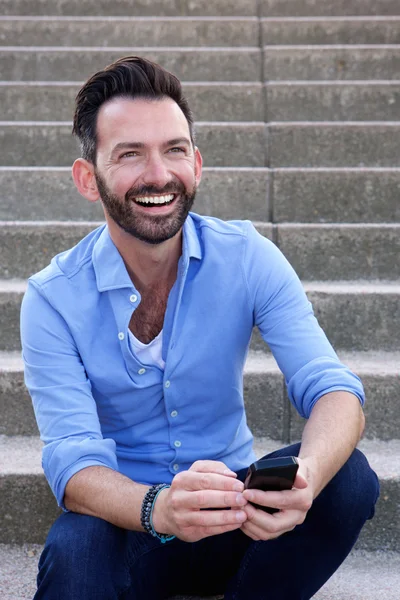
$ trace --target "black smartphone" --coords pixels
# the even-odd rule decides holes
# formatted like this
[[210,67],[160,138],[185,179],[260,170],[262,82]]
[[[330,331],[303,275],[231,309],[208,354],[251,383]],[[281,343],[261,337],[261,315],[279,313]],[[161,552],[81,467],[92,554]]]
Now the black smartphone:
[[[298,468],[298,463],[296,457],[279,457],[276,458],[265,459],[254,462],[249,468],[244,483],[244,489],[257,489],[265,491],[279,491],[292,489]],[[252,503],[255,507],[272,514],[279,511],[279,509],[267,507]]]

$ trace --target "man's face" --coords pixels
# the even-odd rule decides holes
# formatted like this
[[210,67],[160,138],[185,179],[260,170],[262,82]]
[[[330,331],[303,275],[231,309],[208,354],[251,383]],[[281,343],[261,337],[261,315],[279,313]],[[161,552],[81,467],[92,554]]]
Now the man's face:
[[190,141],[189,127],[185,117],[178,105],[172,99],[150,100],[117,98],[102,106],[98,114],[97,127],[97,163],[95,174],[98,190],[106,212],[119,227],[136,238],[151,244],[158,244],[176,235],[181,228],[193,203],[201,172],[201,157]]

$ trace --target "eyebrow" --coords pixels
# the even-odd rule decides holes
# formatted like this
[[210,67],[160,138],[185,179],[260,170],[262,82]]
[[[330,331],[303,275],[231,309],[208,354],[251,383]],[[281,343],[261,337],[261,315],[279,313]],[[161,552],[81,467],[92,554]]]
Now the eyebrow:
[[177,138],[170,140],[166,143],[166,146],[172,146],[176,145],[183,144],[191,145],[191,141],[187,138],[183,137],[179,138]]
[[[113,157],[121,151],[130,149],[132,150],[145,148],[146,145],[142,142],[120,142],[112,149],[111,157]],[[176,138],[169,140],[163,144],[165,147],[177,145],[181,144],[185,144],[189,146],[191,145],[190,139],[183,137],[179,137],[181,138]]]

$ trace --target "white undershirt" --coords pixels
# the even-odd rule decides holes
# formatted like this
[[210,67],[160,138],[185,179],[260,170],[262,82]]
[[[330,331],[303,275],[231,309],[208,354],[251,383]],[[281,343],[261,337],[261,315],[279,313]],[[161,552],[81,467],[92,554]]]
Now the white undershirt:
[[130,345],[132,351],[135,355],[143,364],[150,365],[156,365],[162,369],[165,367],[165,362],[162,358],[162,346],[163,330],[148,344],[144,344],[134,336],[128,328]]

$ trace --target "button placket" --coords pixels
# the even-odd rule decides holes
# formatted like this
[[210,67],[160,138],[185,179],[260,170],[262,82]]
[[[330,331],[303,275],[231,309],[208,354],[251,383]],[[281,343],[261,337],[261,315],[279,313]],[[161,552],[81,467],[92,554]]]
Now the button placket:
[[[182,442],[180,440],[176,439],[172,442],[175,448],[178,449],[182,446]],[[174,419],[178,416],[178,410],[174,409],[169,413],[171,418]],[[166,389],[170,388],[171,383],[169,379],[163,384]],[[179,470],[179,465],[178,463],[174,463],[172,467],[175,472]]]

